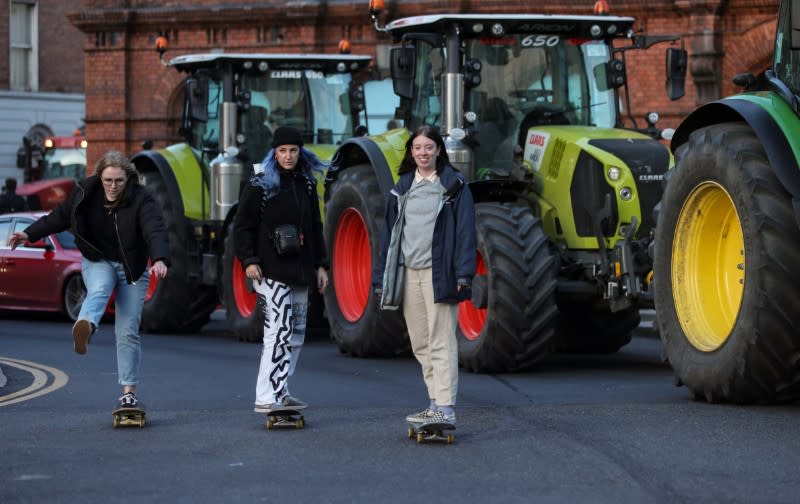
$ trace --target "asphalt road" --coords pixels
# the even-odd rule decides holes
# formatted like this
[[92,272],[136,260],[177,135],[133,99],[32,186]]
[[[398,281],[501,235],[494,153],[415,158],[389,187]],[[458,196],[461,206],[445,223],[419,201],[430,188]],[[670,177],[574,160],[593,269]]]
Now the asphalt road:
[[304,430],[266,431],[263,416],[251,412],[260,346],[226,340],[220,322],[211,323],[199,336],[144,335],[144,380],[138,392],[148,409],[147,428],[112,429],[111,409],[118,396],[112,326],[104,325],[83,357],[73,353],[68,323],[49,317],[8,317],[0,321],[0,367],[9,381],[0,391],[0,502],[173,502],[589,502],[593,503],[704,502],[797,502],[800,485],[800,412],[797,404],[777,407],[733,407],[692,401],[685,389],[673,387],[670,368],[661,361],[659,340],[639,337],[617,354],[608,356],[554,356],[533,373],[499,375],[461,373],[456,441],[453,445],[419,445],[406,437],[405,414],[425,406],[426,395],[417,363],[410,359],[356,359],[341,355],[330,341],[316,337],[306,344],[292,386],[292,392],[309,403]]

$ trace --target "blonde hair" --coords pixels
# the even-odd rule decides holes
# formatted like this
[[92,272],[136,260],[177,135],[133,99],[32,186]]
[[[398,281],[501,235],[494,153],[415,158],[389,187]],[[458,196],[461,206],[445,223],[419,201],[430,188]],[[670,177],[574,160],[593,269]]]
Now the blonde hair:
[[109,167],[120,167],[125,173],[128,183],[134,183],[138,182],[138,173],[134,164],[130,162],[126,156],[121,151],[112,150],[105,153],[96,164],[95,169],[95,175],[100,176],[105,169]]

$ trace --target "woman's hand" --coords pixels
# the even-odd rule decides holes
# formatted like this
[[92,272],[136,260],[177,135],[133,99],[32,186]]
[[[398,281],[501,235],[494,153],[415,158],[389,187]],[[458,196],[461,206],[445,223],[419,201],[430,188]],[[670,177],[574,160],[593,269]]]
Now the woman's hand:
[[24,243],[28,241],[28,235],[24,232],[21,231],[12,233],[9,237],[8,244],[11,248],[13,250],[19,245]]
[[252,264],[247,267],[245,271],[247,278],[251,279],[258,283],[262,280],[263,276],[259,264]]
[[319,267],[317,270],[317,283],[318,291],[321,295],[324,292],[328,284],[328,276],[327,272],[324,267]]
[[155,276],[157,278],[164,278],[167,274],[168,269],[166,265],[162,260],[157,260],[150,268],[150,272],[151,276]]

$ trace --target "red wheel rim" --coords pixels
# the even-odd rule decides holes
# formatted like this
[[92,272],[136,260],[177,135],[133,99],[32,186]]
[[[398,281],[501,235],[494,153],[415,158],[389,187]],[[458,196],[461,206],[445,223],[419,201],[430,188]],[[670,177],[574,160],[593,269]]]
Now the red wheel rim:
[[[487,308],[479,309],[470,301],[464,301],[459,304],[458,311],[458,322],[462,333],[466,339],[473,341],[478,339],[484,327],[487,316]],[[487,275],[487,268],[482,256],[478,251],[476,263],[476,276]]]
[[255,310],[257,297],[256,293],[251,291],[249,287],[250,280],[246,277],[242,264],[238,258],[234,258],[232,266],[232,289],[235,306],[239,313],[243,318],[247,318],[251,316]]
[[364,219],[360,212],[353,208],[348,208],[343,213],[338,223],[333,247],[332,268],[336,299],[340,310],[345,319],[350,322],[355,322],[362,317],[367,306],[371,281],[371,251],[367,227]]

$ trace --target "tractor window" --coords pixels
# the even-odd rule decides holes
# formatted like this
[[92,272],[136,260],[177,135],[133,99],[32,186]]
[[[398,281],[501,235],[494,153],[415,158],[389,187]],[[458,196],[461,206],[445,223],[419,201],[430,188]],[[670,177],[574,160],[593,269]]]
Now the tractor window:
[[[222,89],[219,83],[210,79],[203,81],[208,83],[208,119],[206,122],[196,121],[192,121],[190,140],[192,146],[196,149],[202,151],[204,147],[211,147],[216,150],[218,144],[220,131],[219,111],[222,101]],[[188,116],[189,101],[187,97],[186,107]]]
[[510,164],[515,145],[523,145],[529,128],[559,125],[572,125],[613,127],[616,121],[612,91],[601,91],[594,81],[593,66],[608,59],[610,50],[601,42],[565,39],[555,35],[511,35],[501,38],[476,39],[469,41],[466,57],[482,61],[481,83],[468,94],[466,107],[477,114],[476,131],[479,146],[476,152],[478,169]]
[[314,115],[314,143],[321,144],[327,144],[340,143],[344,140],[351,137],[353,129],[349,91],[351,82],[351,75],[346,73],[331,74],[326,76],[319,72],[312,72],[311,74],[307,73],[309,87]]
[[308,133],[313,126],[312,113],[306,77],[307,70],[283,70],[275,69],[265,72],[249,72],[242,75],[240,89],[250,91],[251,97],[249,110],[240,111],[240,131],[245,134],[247,156],[254,162],[261,161],[270,149],[274,130],[282,126],[293,126],[305,132],[305,140],[310,143],[311,139]]
[[791,48],[791,36],[792,24],[790,8],[800,8],[799,2],[787,2],[781,3],[775,47],[774,58],[774,71],[779,79],[788,86],[795,95],[800,95],[800,50]]
[[445,70],[445,49],[432,46],[426,43],[420,42],[417,46],[415,77],[415,100],[412,106],[412,112],[408,127],[412,131],[422,125],[441,125],[441,106],[442,82],[441,78]]
[[79,179],[85,177],[86,165],[86,153],[84,149],[74,148],[52,148],[45,151],[43,162],[44,168],[42,175],[42,179],[70,178]]

